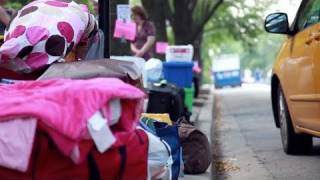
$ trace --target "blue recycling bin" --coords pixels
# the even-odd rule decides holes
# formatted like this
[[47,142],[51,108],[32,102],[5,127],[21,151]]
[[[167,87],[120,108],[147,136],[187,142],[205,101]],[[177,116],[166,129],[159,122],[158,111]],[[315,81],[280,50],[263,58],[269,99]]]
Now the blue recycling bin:
[[165,79],[170,83],[174,84],[179,87],[184,88],[191,88],[192,86],[193,72],[192,70],[193,66],[193,62],[164,62],[163,65],[163,73],[164,79]]

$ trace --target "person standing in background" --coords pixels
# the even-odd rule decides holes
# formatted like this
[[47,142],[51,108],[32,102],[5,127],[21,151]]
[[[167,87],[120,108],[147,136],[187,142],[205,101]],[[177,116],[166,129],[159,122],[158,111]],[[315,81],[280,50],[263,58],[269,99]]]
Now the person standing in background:
[[148,16],[146,12],[143,7],[139,6],[135,6],[131,9],[132,13],[132,17],[133,21],[137,24],[137,33],[136,38],[131,44],[131,50],[134,56],[143,58],[146,60],[150,59],[153,55],[153,51],[155,42],[155,34],[156,34],[154,25],[152,22],[148,21]]

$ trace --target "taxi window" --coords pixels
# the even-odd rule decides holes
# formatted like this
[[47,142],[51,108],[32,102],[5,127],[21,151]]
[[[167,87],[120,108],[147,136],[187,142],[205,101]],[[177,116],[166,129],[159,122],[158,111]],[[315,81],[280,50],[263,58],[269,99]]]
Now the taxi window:
[[300,31],[310,26],[319,22],[320,22],[320,0],[307,0],[305,4],[300,11],[298,19],[298,30]]

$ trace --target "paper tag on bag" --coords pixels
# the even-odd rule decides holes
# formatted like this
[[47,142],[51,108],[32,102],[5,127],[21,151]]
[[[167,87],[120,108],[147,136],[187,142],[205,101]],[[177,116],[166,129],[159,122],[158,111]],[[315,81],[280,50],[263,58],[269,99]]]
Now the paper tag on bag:
[[113,144],[116,140],[111,131],[108,125],[106,120],[102,115],[100,111],[99,111],[93,115],[89,120],[87,124],[88,130],[99,152],[102,153],[106,152]]

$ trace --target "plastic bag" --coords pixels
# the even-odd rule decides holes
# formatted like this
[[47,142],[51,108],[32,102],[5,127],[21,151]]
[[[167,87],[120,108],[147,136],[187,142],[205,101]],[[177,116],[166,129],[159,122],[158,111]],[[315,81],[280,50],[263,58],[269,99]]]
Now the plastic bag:
[[149,140],[148,164],[149,171],[149,175],[150,179],[155,179],[170,180],[172,179],[171,174],[171,167],[173,162],[172,159],[170,146],[164,141],[152,134],[148,132],[146,132],[148,136]]
[[156,82],[160,81],[160,80],[162,76],[162,70],[163,68],[162,61],[158,59],[152,58],[146,62],[144,72],[144,81],[145,83],[152,82]]

